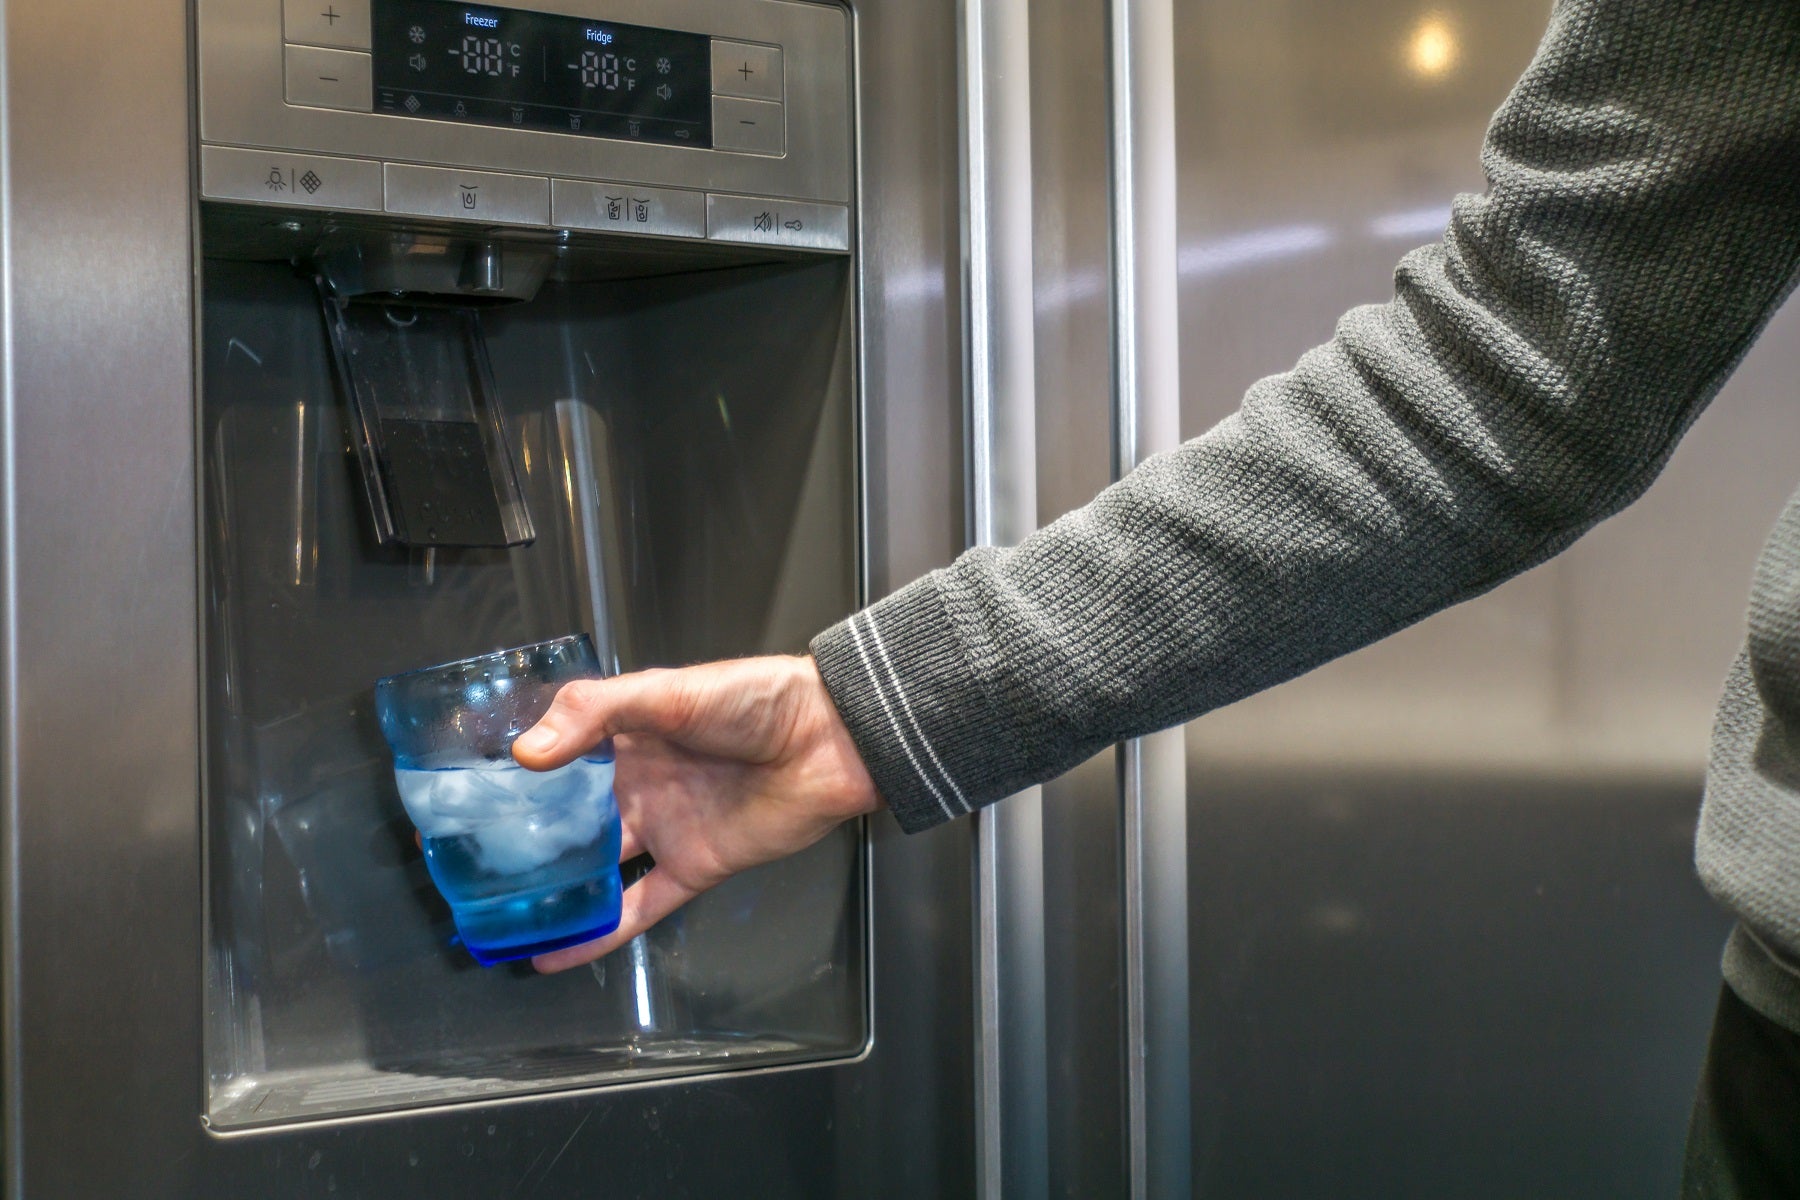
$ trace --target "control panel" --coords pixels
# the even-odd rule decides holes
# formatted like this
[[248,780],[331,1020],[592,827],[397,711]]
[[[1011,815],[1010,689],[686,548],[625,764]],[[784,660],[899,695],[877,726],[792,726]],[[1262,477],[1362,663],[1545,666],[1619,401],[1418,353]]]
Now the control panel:
[[538,226],[843,251],[849,249],[852,152],[849,17],[839,6],[795,0],[539,0],[532,6],[415,0],[200,0],[201,191],[209,199],[354,212],[383,212],[499,226]]

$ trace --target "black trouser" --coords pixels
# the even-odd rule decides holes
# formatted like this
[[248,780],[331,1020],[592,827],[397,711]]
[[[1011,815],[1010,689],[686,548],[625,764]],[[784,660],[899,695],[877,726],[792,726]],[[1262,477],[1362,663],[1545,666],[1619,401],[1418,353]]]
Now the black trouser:
[[1764,1018],[1725,987],[1721,993],[1689,1129],[1682,1195],[1683,1200],[1772,1200],[1800,1196],[1800,1036]]

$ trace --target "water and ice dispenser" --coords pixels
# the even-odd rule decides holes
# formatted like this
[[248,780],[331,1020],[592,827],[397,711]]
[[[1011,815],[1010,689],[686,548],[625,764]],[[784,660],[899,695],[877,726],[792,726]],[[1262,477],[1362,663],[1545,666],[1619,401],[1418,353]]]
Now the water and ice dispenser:
[[372,681],[398,671],[579,631],[621,669],[794,649],[858,601],[859,549],[849,23],[836,7],[779,0],[540,0],[532,9],[424,0],[200,0],[202,395],[208,924],[208,1122],[221,1131],[562,1088],[855,1056],[868,1039],[863,835],[845,828],[796,859],[741,876],[604,961],[557,977],[476,965],[457,945],[400,807],[372,704]]

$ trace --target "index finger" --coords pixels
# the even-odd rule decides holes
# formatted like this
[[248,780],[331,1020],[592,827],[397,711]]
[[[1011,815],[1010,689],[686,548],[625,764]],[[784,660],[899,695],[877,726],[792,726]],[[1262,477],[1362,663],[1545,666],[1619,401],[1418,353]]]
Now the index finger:
[[665,869],[658,867],[651,870],[623,893],[620,924],[614,932],[593,941],[536,956],[532,959],[533,965],[540,973],[555,973],[599,959],[647,930],[698,894],[674,880]]

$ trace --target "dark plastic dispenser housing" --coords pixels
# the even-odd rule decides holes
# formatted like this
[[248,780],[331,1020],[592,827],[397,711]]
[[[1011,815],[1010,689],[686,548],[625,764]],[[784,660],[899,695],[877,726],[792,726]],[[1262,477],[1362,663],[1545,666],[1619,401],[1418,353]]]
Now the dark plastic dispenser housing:
[[529,544],[536,536],[521,490],[502,412],[498,403],[478,310],[466,305],[341,297],[322,279],[319,292],[339,380],[352,411],[354,435],[378,541],[416,547],[505,547]]

